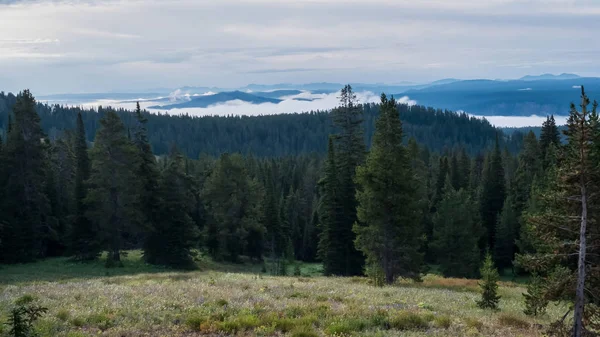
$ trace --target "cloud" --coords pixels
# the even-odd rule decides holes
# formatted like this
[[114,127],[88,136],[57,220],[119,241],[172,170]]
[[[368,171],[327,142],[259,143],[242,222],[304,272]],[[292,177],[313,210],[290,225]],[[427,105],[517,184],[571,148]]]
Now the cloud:
[[[246,115],[250,116],[280,114],[283,113],[299,113],[320,110],[328,110],[339,105],[339,93],[323,94],[313,94],[305,92],[300,94],[286,97],[283,101],[277,104],[272,103],[254,104],[237,100],[230,101],[205,108],[191,108],[166,110],[154,109],[149,111],[156,113],[165,113],[173,115],[186,114],[194,116],[207,116],[216,115],[220,116],[235,115]],[[129,100],[125,102],[114,100],[105,99],[92,102],[77,104],[85,107],[110,106],[131,109],[135,109],[135,100]],[[380,101],[379,95],[366,91],[357,93],[357,98],[360,103],[375,103]],[[171,99],[175,100],[190,99],[190,94],[182,90],[178,90],[168,95]],[[151,100],[139,100],[141,108],[146,108],[157,104]],[[397,101],[403,103],[412,104],[417,103],[406,96]],[[293,98],[301,98],[314,99],[311,101],[302,101],[296,100]]]
[[159,87],[204,86],[241,87],[248,83],[319,82],[421,82],[449,77],[466,78],[517,78],[530,73],[552,73],[573,72],[588,76],[600,75],[597,65],[598,45],[586,44],[582,47],[581,41],[593,41],[600,28],[600,3],[593,0],[489,0],[418,0],[233,0],[208,1],[186,0],[0,0],[0,31],[5,33],[0,41],[0,66],[3,70],[3,90],[15,91],[27,87],[40,94],[64,92],[91,92]]
[[[480,116],[472,115],[475,117],[480,118],[488,120],[491,124],[497,127],[537,127],[541,126],[544,121],[546,121],[546,116],[539,116],[535,115],[527,116]],[[562,125],[566,124],[567,116],[554,116],[558,125]]]

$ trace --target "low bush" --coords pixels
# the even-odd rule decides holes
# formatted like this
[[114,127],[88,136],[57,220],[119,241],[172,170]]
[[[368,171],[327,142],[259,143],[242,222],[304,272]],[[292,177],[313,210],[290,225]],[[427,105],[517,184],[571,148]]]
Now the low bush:
[[391,328],[399,330],[422,330],[427,328],[428,324],[429,318],[421,314],[415,312],[406,311],[398,313],[390,318],[390,324]]
[[499,323],[503,326],[512,327],[520,329],[527,329],[531,326],[528,322],[523,319],[512,314],[509,314],[505,313],[500,315],[498,319]]

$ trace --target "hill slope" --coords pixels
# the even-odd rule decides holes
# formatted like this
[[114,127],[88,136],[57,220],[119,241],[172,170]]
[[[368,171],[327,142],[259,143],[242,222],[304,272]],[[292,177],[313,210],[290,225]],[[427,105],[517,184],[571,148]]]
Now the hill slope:
[[[278,156],[314,153],[326,154],[328,135],[333,131],[328,111],[314,111],[309,113],[272,115],[251,117],[245,116],[235,116],[225,117],[213,116],[195,117],[145,113],[148,119],[149,138],[155,154],[166,154],[174,143],[190,157],[196,158],[202,153],[218,155],[224,152],[234,152],[251,153],[258,156]],[[447,111],[419,106],[400,105],[399,109],[404,131],[405,141],[411,136],[434,152],[463,146],[470,153],[478,153],[489,148],[494,144],[497,132],[501,132],[486,121]],[[99,111],[38,104],[37,110],[41,118],[41,125],[51,138],[55,138],[64,130],[74,129],[77,111],[82,113],[89,141],[93,141],[100,119],[108,109],[104,108]],[[364,106],[364,123],[366,142],[370,144],[380,106],[373,104]],[[8,114],[15,102],[15,96],[11,94],[0,94],[0,129],[6,129]],[[121,109],[117,111],[127,126],[133,126],[135,122],[132,112]],[[501,136],[502,145],[514,151],[521,145]]]
[[49,310],[36,324],[41,337],[98,335],[105,336],[232,336],[323,336],[327,335],[380,336],[521,336],[525,337],[542,335],[538,324],[546,326],[563,314],[564,306],[550,305],[546,315],[536,319],[524,315],[523,287],[513,283],[501,283],[499,290],[501,312],[478,309],[476,301],[480,296],[476,280],[447,279],[427,274],[421,284],[401,282],[393,286],[377,287],[369,285],[366,278],[344,278],[307,275],[309,266],[301,266],[301,277],[274,277],[259,273],[260,265],[219,265],[203,258],[198,262],[203,271],[181,272],[151,267],[143,263],[139,252],[131,252],[124,260],[124,268],[106,269],[101,261],[89,264],[73,264],[64,258],[50,259],[33,264],[6,266],[0,275],[0,285],[6,286],[0,301],[0,312],[7,312],[11,305],[24,294],[30,295]]

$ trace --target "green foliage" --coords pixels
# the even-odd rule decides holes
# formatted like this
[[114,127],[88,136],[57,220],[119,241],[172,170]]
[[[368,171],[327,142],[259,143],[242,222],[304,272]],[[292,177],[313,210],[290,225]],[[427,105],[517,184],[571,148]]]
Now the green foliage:
[[0,202],[0,215],[2,219],[2,242],[0,254],[0,262],[9,263],[30,262],[46,254],[46,244],[50,238],[48,234],[55,230],[55,223],[51,213],[51,207],[47,193],[47,182],[49,166],[48,149],[48,142],[40,124],[40,118],[36,111],[36,102],[29,90],[25,90],[16,97],[13,109],[14,120],[8,133],[6,143],[3,147],[3,159],[2,198]]
[[418,278],[422,261],[422,255],[420,251],[422,227],[419,201],[416,197],[418,183],[414,178],[410,162],[407,157],[406,150],[402,144],[402,128],[394,99],[389,100],[382,94],[381,98],[382,112],[378,120],[372,148],[364,165],[357,169],[356,181],[358,185],[357,193],[359,222],[353,227],[356,234],[356,247],[365,254],[368,264],[379,266],[385,274],[385,283],[392,284],[397,276]]
[[543,281],[542,277],[537,274],[533,274],[527,287],[527,293],[523,293],[526,308],[523,312],[527,315],[534,316],[543,315],[546,311],[547,306],[549,301],[546,297],[545,287]]
[[480,272],[482,279],[479,285],[481,289],[482,295],[481,300],[477,302],[478,306],[483,309],[490,309],[497,310],[500,297],[497,293],[498,293],[498,285],[499,275],[494,265],[491,254],[487,253]]
[[77,125],[74,144],[76,165],[75,170],[75,182],[74,187],[75,209],[69,237],[69,252],[76,260],[87,261],[92,260],[97,258],[101,251],[102,246],[99,237],[98,229],[86,215],[86,204],[85,200],[88,195],[86,182],[90,176],[90,160],[88,155],[88,151],[85,128],[82,118],[81,113],[77,114]]
[[14,337],[33,337],[37,336],[33,327],[34,322],[36,321],[46,313],[48,309],[39,305],[34,303],[34,298],[28,294],[16,300],[15,303],[15,307],[11,309],[8,321],[6,324],[9,328],[9,336]]
[[[324,210],[323,213],[328,213],[321,236],[321,257],[324,262],[326,274],[334,275],[358,275],[363,272],[364,256],[355,246],[354,241],[356,236],[353,230],[353,226],[357,220],[357,204],[355,176],[357,167],[363,163],[366,150],[364,138],[363,121],[363,112],[358,105],[356,97],[350,85],[346,85],[341,91],[340,106],[332,111],[332,121],[337,130],[330,139],[328,160],[323,185],[327,184],[327,190],[322,193],[328,197],[322,200]],[[335,169],[331,168],[330,165],[335,165]]]
[[[209,254],[215,258],[233,262],[237,261],[249,246],[258,251],[249,252],[251,256],[260,256],[262,251],[262,236],[250,236],[249,233],[264,233],[265,229],[261,223],[262,189],[258,181],[249,177],[242,156],[237,154],[224,154],[218,160],[212,173],[206,180],[202,194],[206,209],[210,215],[205,228],[205,244]],[[248,238],[256,240],[248,242]]]
[[467,190],[463,189],[455,190],[452,185],[449,176],[447,177],[442,200],[438,204],[436,212],[433,218],[434,229],[433,238],[430,248],[435,252],[442,274],[447,277],[463,277],[472,278],[478,275],[479,257],[478,241],[482,230],[473,213],[474,205]]
[[408,311],[404,311],[397,314],[393,315],[390,319],[389,323],[391,328],[399,330],[423,330],[429,327],[429,319],[423,315],[415,312]]
[[133,169],[137,164],[137,153],[131,142],[127,139],[124,126],[116,113],[109,111],[101,121],[102,126],[98,131],[94,145],[90,153],[92,166],[89,182],[88,195],[86,199],[87,209],[87,217],[94,220],[99,229],[99,233],[102,241],[109,252],[106,267],[122,266],[120,251],[126,247],[124,233],[133,231],[138,210],[137,205],[137,182]]
[[519,329],[527,329],[530,327],[530,323],[526,321],[521,318],[514,315],[512,314],[505,313],[501,314],[498,320],[501,325],[506,326],[513,327]]
[[512,197],[510,195],[505,201],[502,211],[498,219],[498,223],[496,227],[496,234],[494,250],[494,258],[496,265],[499,270],[503,270],[511,266],[514,258],[515,250],[515,243],[518,233],[518,220],[517,215]]
[[197,244],[198,230],[190,215],[194,206],[194,197],[191,187],[193,183],[190,176],[185,173],[184,158],[178,152],[174,151],[168,161],[167,167],[163,172],[157,190],[159,196],[158,209],[152,211],[155,215],[153,227],[147,235],[144,253],[146,261],[156,264],[184,268],[192,268],[194,264],[192,250]]
[[505,176],[499,142],[497,139],[494,150],[488,155],[483,173],[481,194],[479,207],[482,224],[485,230],[486,235],[482,239],[480,243],[480,248],[490,247],[493,249],[495,243],[497,220],[504,204],[505,194]]

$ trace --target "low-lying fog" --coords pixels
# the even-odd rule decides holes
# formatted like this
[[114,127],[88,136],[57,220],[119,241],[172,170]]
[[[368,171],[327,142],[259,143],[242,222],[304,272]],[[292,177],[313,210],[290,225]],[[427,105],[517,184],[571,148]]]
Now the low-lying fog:
[[[288,113],[308,112],[319,110],[327,110],[337,106],[339,93],[321,94],[314,94],[306,92],[298,95],[284,97],[282,102],[276,104],[272,103],[253,104],[239,100],[234,100],[221,103],[204,108],[191,108],[164,110],[158,109],[147,109],[155,113],[166,113],[174,115],[185,114],[196,116],[216,115],[220,116],[235,115],[245,115],[252,116]],[[483,116],[472,115],[478,118],[485,118],[492,124],[498,127],[517,127],[540,126],[546,117],[537,115],[525,116]],[[104,99],[87,102],[71,102],[67,99],[59,102],[55,101],[48,101],[48,103],[55,103],[93,108],[100,106],[105,106],[119,107],[134,110],[136,104],[134,99],[125,101],[110,99]],[[358,100],[363,103],[377,103],[380,99],[379,95],[368,91],[356,93]],[[140,106],[144,109],[158,104],[153,99],[139,99]],[[419,103],[406,96],[396,99],[401,103],[412,105]],[[566,124],[567,116],[555,116],[558,125]],[[173,100],[184,99],[186,97],[172,97]],[[313,99],[311,100],[297,100],[295,99]]]

